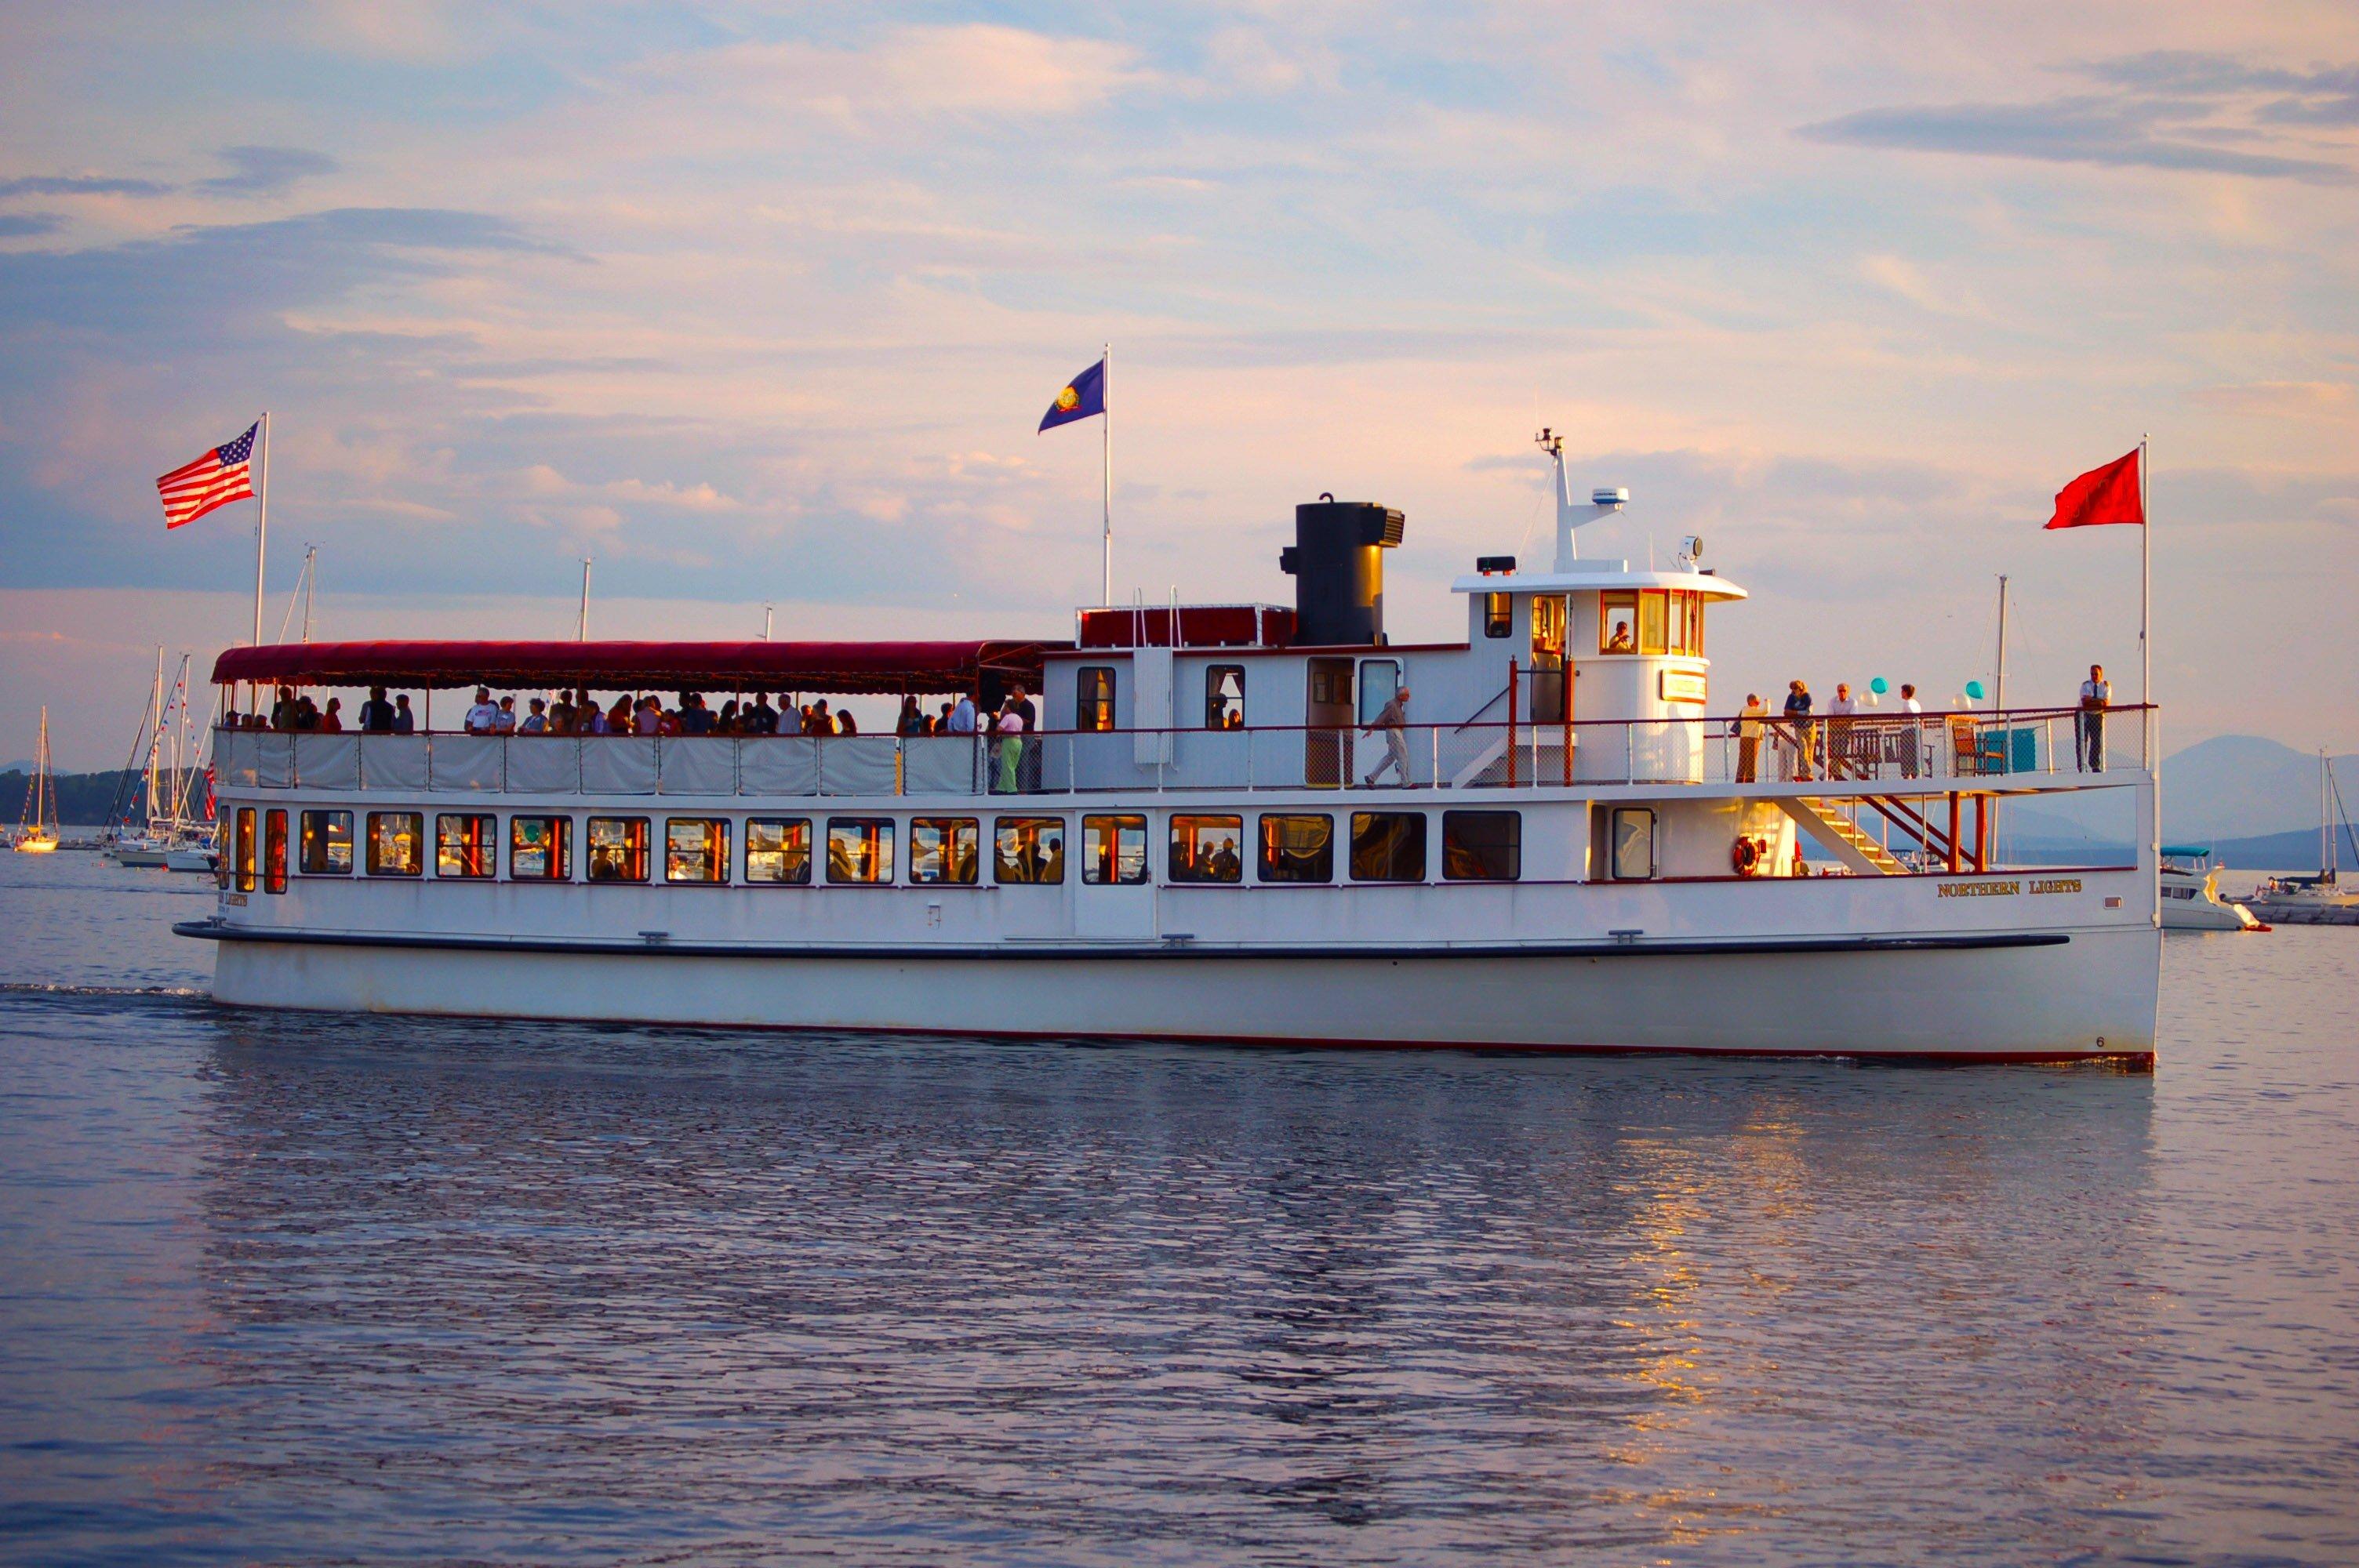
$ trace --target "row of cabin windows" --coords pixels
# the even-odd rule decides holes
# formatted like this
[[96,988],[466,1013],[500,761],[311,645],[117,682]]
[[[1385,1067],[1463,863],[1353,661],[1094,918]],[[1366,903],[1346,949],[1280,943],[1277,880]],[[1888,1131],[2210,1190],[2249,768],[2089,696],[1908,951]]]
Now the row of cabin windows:
[[[430,840],[422,811],[373,811],[358,816],[348,808],[302,810],[296,862],[306,876],[350,876],[359,865],[371,877],[423,877],[430,852],[437,880],[495,880],[501,846],[497,816],[476,813],[436,814]],[[746,885],[807,885],[813,880],[814,820],[799,817],[670,817],[662,819],[661,879],[666,883],[719,885],[730,881],[733,832],[743,826],[738,877]],[[1336,818],[1324,813],[1263,813],[1255,820],[1252,852],[1261,884],[1319,884],[1336,881]],[[1350,813],[1345,851],[1350,880],[1362,882],[1422,882],[1427,877],[1429,817],[1422,812]],[[1174,814],[1167,825],[1166,881],[1177,884],[1240,884],[1248,858],[1246,819],[1240,814]],[[1446,810],[1441,814],[1442,874],[1447,881],[1510,881],[1520,879],[1520,815],[1513,810]],[[974,816],[916,816],[908,821],[907,880],[914,885],[976,885],[981,878],[982,821]],[[993,880],[1001,885],[1061,884],[1066,875],[1068,823],[1060,816],[999,816],[992,822]],[[1145,814],[1084,814],[1081,820],[1082,881],[1088,884],[1143,884],[1149,880],[1148,819]],[[825,879],[836,886],[892,882],[898,819],[863,816],[825,818]],[[591,816],[582,826],[582,881],[647,883],[655,871],[654,820],[637,816]],[[223,880],[238,891],[286,892],[288,859],[287,811],[261,811],[257,853],[257,810],[236,810]],[[518,882],[574,881],[574,821],[566,816],[516,815],[507,818],[507,877]]]
[[[1704,594],[1689,590],[1607,590],[1601,594],[1598,653],[1604,654],[1703,655]],[[1534,646],[1560,654],[1563,647],[1562,621],[1564,601],[1559,597],[1534,597]],[[1505,591],[1485,594],[1483,623],[1485,637],[1501,640],[1512,634],[1512,596]]]
[[[1210,665],[1205,672],[1203,728],[1210,730],[1242,730],[1245,726],[1245,666],[1235,663]],[[1109,666],[1083,666],[1077,671],[1074,730],[1082,732],[1111,732],[1117,729],[1114,667]]]

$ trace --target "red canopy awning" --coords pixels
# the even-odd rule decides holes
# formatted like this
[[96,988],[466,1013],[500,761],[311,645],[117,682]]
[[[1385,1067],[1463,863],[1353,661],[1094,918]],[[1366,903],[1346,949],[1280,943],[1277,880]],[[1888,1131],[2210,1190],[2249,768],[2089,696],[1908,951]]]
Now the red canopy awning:
[[1021,641],[853,643],[786,642],[484,641],[375,641],[298,643],[234,648],[221,654],[212,670],[213,682],[420,688],[587,687],[593,690],[691,689],[784,689],[800,692],[855,694],[930,693],[971,690],[987,672],[1038,686],[1044,647],[1070,645]]

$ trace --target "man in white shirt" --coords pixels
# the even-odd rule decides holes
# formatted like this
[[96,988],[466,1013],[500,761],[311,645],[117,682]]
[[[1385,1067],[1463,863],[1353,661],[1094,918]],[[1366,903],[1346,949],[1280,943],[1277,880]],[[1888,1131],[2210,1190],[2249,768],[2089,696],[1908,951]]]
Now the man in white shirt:
[[1857,761],[1853,754],[1851,719],[1857,711],[1857,704],[1847,683],[1838,683],[1835,694],[1827,709],[1828,720],[1828,772],[1831,778],[1839,761]]
[[495,732],[500,709],[492,702],[488,688],[479,687],[475,694],[474,703],[468,711],[463,721],[466,731],[472,734],[487,735]]
[[2105,771],[2104,742],[2104,713],[2110,703],[2110,683],[2106,680],[2101,665],[2090,665],[2090,678],[2082,684],[2076,722],[2076,751],[2079,763],[2085,771],[2100,773]]

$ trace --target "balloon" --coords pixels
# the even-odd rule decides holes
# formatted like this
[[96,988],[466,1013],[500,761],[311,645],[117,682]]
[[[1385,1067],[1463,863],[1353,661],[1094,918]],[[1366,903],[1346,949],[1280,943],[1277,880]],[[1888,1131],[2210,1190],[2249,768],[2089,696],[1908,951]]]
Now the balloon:
[[1879,676],[1871,679],[1868,689],[1880,696],[1885,694],[1890,689],[1886,678]]
[[1984,689],[1980,680],[1970,680],[1965,687],[1965,693],[1970,698],[1980,700],[1984,695]]

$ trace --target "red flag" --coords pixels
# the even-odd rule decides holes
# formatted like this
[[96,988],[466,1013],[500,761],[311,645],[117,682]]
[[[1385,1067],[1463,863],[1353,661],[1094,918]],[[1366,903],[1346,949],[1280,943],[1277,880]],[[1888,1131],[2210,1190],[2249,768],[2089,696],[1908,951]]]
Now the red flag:
[[2057,494],[2054,515],[2045,527],[2049,530],[2091,525],[2120,524],[2144,525],[2145,520],[2139,470],[2140,451],[2134,450],[2119,460],[2077,477]]

